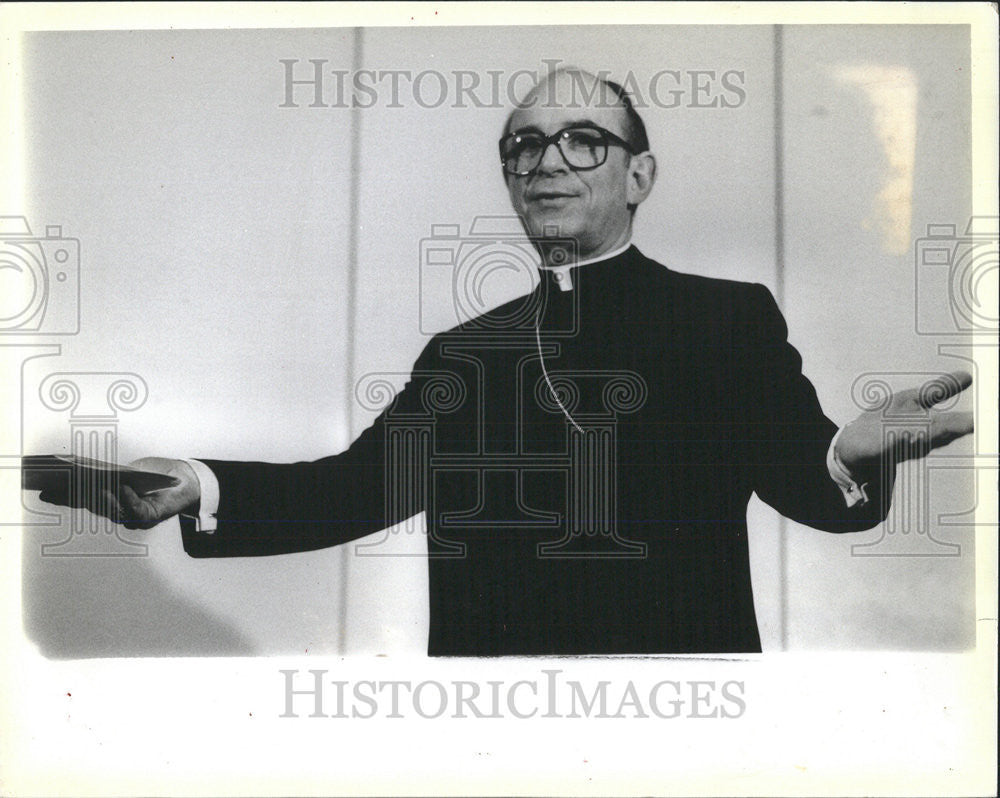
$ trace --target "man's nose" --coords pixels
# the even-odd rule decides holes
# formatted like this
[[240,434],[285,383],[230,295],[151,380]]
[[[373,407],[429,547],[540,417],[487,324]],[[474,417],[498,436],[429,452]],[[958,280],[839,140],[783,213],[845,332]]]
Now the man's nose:
[[552,142],[546,146],[538,165],[536,169],[536,173],[550,174],[562,171],[563,172],[567,171],[567,167],[556,142]]

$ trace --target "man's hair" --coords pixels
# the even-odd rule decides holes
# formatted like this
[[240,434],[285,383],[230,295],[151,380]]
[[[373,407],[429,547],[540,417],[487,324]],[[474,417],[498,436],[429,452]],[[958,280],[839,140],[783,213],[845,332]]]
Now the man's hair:
[[[625,139],[633,149],[635,153],[641,153],[649,150],[649,142],[645,124],[641,117],[634,107],[631,97],[621,84],[605,78],[595,75],[595,80],[608,88],[615,96],[624,108],[626,117],[625,124]],[[574,72],[580,73],[584,71],[574,68],[562,67],[549,74],[548,79],[561,72],[565,73]],[[510,134],[510,126],[513,111],[508,116],[504,128],[504,135]],[[541,85],[540,82],[533,91]],[[523,107],[522,103],[517,107]]]
[[649,150],[649,142],[644,122],[635,108],[628,92],[619,83],[598,77],[597,79],[606,85],[618,97],[625,109],[626,114],[625,139],[632,147],[635,153],[641,153]]

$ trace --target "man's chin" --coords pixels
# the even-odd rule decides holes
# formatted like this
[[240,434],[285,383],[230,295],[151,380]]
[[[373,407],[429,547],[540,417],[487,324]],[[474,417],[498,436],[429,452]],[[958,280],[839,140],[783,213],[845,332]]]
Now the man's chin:
[[527,221],[525,226],[531,236],[541,239],[574,238],[579,234],[579,223],[572,215],[555,212],[550,213],[541,213],[533,214]]

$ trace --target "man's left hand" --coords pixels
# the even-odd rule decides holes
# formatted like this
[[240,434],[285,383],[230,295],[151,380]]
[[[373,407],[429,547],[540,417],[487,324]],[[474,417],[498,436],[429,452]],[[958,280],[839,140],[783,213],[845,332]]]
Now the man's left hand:
[[[973,416],[971,412],[940,411],[933,409],[935,405],[959,394],[972,384],[972,375],[963,371],[956,371],[931,380],[922,386],[893,393],[881,408],[863,413],[843,429],[837,442],[835,454],[844,467],[854,475],[872,473],[874,469],[925,456],[932,450],[973,432]],[[886,421],[892,421],[893,435],[890,440],[884,433]],[[906,419],[912,419],[912,429],[906,429]]]

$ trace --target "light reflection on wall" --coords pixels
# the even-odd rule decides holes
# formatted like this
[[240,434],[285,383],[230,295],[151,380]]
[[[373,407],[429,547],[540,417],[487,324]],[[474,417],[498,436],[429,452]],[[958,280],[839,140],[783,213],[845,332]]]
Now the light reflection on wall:
[[917,80],[912,71],[905,67],[874,64],[839,65],[833,72],[836,79],[852,85],[862,91],[872,108],[874,129],[881,144],[887,163],[881,189],[874,200],[871,216],[866,220],[868,229],[877,229],[881,234],[883,248],[887,254],[904,255],[910,251],[913,180],[915,153],[917,101]]

